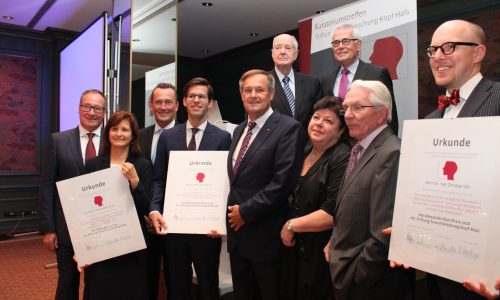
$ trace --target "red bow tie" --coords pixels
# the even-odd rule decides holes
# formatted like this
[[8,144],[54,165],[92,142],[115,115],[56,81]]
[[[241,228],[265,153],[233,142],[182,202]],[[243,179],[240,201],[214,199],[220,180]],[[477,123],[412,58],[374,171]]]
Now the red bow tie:
[[450,96],[440,95],[438,98],[438,109],[441,110],[446,109],[450,104],[453,105],[457,105],[460,101],[459,90],[455,90],[457,89],[453,90]]

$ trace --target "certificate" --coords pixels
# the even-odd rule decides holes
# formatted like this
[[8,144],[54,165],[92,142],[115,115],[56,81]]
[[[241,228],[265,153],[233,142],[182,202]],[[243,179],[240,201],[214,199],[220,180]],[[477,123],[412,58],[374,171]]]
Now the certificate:
[[123,176],[119,167],[113,167],[62,181],[56,183],[62,206],[72,243],[79,267],[147,248],[127,179]]
[[215,229],[220,234],[226,235],[226,207],[229,190],[229,181],[227,173],[227,163],[228,151],[171,151],[170,153],[165,193],[163,217],[167,224],[167,233],[206,234]]
[[393,230],[390,244],[389,259],[402,262],[418,269],[459,282],[466,280],[484,281],[492,291],[495,279],[500,278],[500,175],[500,156],[498,152],[500,145],[500,117],[483,117],[481,118],[469,118],[405,121],[404,125],[393,221]]

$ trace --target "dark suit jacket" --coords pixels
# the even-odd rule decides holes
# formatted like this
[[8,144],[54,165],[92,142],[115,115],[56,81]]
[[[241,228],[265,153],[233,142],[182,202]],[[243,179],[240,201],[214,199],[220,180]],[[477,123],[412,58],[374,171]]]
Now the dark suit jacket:
[[[360,60],[358,67],[354,76],[353,81],[358,79],[367,80],[376,80],[382,82],[388,88],[391,95],[392,101],[392,119],[390,125],[396,135],[398,134],[398,120],[397,109],[393,89],[393,83],[389,71],[385,68],[375,64],[371,64]],[[325,75],[321,78],[321,91],[322,97],[327,96],[333,96],[333,87],[335,83],[336,78],[341,66],[338,62],[335,62],[334,68],[332,72]]]
[[75,177],[84,174],[84,167],[82,153],[80,143],[80,138],[79,127],[76,128],[61,132],[52,134],[48,145],[47,156],[44,161],[44,165],[42,177],[41,202],[40,205],[40,232],[43,233],[55,232],[57,235],[58,243],[71,246],[71,242],[55,182]]
[[[157,211],[161,213],[163,212],[163,208],[165,191],[166,179],[168,171],[169,154],[171,150],[183,151],[187,151],[186,136],[186,123],[163,131],[159,138],[154,168],[153,191],[153,199],[150,206],[150,211]],[[227,151],[231,143],[231,135],[227,132],[207,123],[207,125],[199,146],[198,147],[198,151],[213,151],[218,150],[223,151]]]
[[376,284],[390,271],[387,259],[388,255],[389,237],[382,233],[382,229],[391,226],[393,213],[400,149],[400,142],[390,128],[385,128],[372,142],[365,151],[348,178],[343,180],[339,191],[334,218],[334,226],[332,234],[330,256],[332,260],[331,265],[331,273],[336,299],[353,299],[349,293],[354,282],[366,290]]
[[[307,129],[309,120],[313,112],[313,105],[320,99],[321,93],[320,81],[317,78],[291,70],[294,72],[295,96],[295,119],[303,125],[305,129]],[[273,68],[272,73],[276,81],[275,88],[275,94],[271,104],[273,109],[285,115],[292,117],[292,113],[284,91],[275,69]]]
[[287,210],[287,199],[296,184],[302,165],[304,150],[305,135],[301,124],[289,117],[277,112],[273,112],[248,148],[236,174],[233,173],[232,157],[247,123],[243,122],[234,131],[234,137],[228,157],[228,173],[230,181],[230,192],[228,198],[228,206],[239,204],[239,212],[245,223],[237,233],[227,224],[228,251],[232,251],[237,247],[240,253],[246,258],[253,261],[268,262],[278,260],[281,246],[280,232]]
[[[457,117],[471,117],[494,116],[500,116],[500,82],[494,82],[484,77],[482,79],[474,89],[459,113]],[[442,118],[445,110],[437,110],[437,109],[425,117],[427,118],[432,119],[438,118]]]
[[[140,130],[139,133],[139,142],[143,157],[144,157],[149,160],[151,160],[151,151],[152,143],[154,132],[155,124],[152,125],[147,127]],[[180,125],[175,120],[171,121],[174,122],[174,126]]]

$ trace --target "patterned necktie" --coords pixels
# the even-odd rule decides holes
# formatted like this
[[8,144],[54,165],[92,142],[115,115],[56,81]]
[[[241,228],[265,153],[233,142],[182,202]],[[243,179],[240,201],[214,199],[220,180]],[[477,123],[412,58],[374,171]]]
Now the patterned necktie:
[[282,79],[284,86],[284,91],[290,107],[292,114],[292,116],[295,116],[295,99],[292,91],[289,85],[290,79],[287,75]]
[[195,151],[196,149],[196,142],[195,137],[196,133],[200,130],[197,128],[191,128],[192,130],[192,136],[187,148],[187,149],[191,151]]
[[349,81],[348,80],[348,76],[349,70],[344,68],[341,73],[342,73],[339,86],[338,98],[342,101],[344,100],[348,89],[348,85]]
[[442,110],[447,108],[450,105],[457,105],[460,101],[460,99],[459,90],[456,89],[451,92],[450,96],[448,96],[442,95],[438,97],[438,110]]
[[93,133],[87,133],[88,137],[88,141],[85,152],[85,160],[87,160],[92,158],[96,156],[96,150],[92,140],[95,134]]
[[353,148],[351,152],[347,167],[345,173],[345,177],[343,178],[347,179],[349,175],[350,175],[354,168],[357,163],[359,154],[363,151],[363,146],[358,143],[353,147]]
[[249,144],[250,139],[252,135],[252,129],[256,126],[256,122],[250,121],[248,123],[248,129],[246,134],[241,145],[239,152],[237,156],[235,164],[233,170],[233,172],[235,175],[241,163]]

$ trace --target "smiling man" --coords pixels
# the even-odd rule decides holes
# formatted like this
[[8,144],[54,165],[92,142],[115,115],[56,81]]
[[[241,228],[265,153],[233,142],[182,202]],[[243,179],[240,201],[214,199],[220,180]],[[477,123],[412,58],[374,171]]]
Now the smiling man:
[[291,117],[302,123],[306,130],[311,116],[313,106],[320,97],[321,91],[319,79],[293,70],[292,66],[298,55],[298,42],[294,36],[287,34],[280,34],[273,39],[272,57],[275,67],[272,71],[275,81],[281,83],[276,85],[274,97],[271,104],[273,109],[281,113]]
[[332,49],[335,62],[332,72],[324,75],[321,80],[322,97],[327,96],[336,96],[342,101],[354,80],[360,79],[365,80],[376,80],[382,82],[388,89],[391,95],[392,107],[392,113],[390,126],[397,135],[398,131],[398,121],[397,110],[393,90],[393,83],[388,70],[381,66],[364,62],[359,58],[362,45],[361,36],[353,26],[348,24],[344,24],[336,28],[332,35]]

